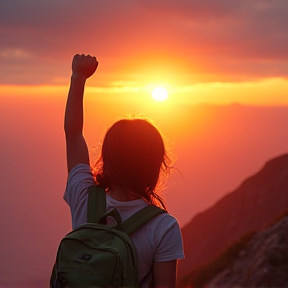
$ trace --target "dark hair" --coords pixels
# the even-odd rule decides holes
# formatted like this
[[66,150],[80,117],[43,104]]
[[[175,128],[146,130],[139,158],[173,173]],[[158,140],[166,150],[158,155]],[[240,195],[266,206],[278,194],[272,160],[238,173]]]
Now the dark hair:
[[171,161],[167,155],[162,135],[149,119],[139,118],[129,118],[120,120],[113,124],[107,131],[103,141],[101,155],[96,165],[96,182],[107,191],[115,187],[119,187],[128,193],[131,191],[138,196],[145,199],[150,203],[156,205],[161,206],[166,210],[162,197],[157,193],[159,189],[164,182],[165,178],[170,172],[170,165]]

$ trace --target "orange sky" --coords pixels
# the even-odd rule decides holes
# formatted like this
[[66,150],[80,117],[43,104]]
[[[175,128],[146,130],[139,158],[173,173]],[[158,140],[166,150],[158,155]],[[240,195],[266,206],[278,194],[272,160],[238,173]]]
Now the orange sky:
[[[171,0],[145,1],[126,0],[122,1],[92,1],[84,4],[80,1],[72,0],[54,1],[0,1],[0,36],[4,41],[0,41],[0,102],[13,114],[11,100],[20,102],[24,110],[28,107],[36,107],[29,117],[36,117],[42,113],[35,111],[46,103],[51,101],[62,105],[57,120],[61,121],[71,73],[71,59],[75,53],[95,54],[100,64],[95,75],[87,81],[85,105],[87,138],[92,141],[98,139],[94,135],[93,125],[100,125],[102,129],[123,114],[143,113],[154,118],[168,136],[177,142],[187,139],[190,146],[192,139],[204,131],[213,117],[208,110],[204,113],[190,105],[232,105],[236,104],[273,107],[288,106],[288,52],[287,21],[288,2],[281,0],[243,1],[185,0],[177,2]],[[168,100],[158,103],[151,98],[151,89],[156,85],[165,86],[169,92]],[[32,130],[27,126],[26,135],[32,135]],[[52,121],[56,125],[63,123]],[[19,121],[16,114],[14,120]]]
[[[281,0],[244,1],[184,0],[177,2],[171,0],[143,1],[128,0],[120,1],[92,1],[84,4],[77,0],[48,1],[26,0],[0,1],[0,37],[5,40],[0,42],[0,101],[8,116],[15,113],[12,103],[18,103],[25,113],[25,109],[30,109],[29,118],[45,117],[41,113],[42,105],[55,102],[58,109],[54,119],[46,129],[53,130],[52,124],[62,126],[62,116],[71,73],[71,59],[76,52],[95,55],[100,63],[95,75],[87,81],[85,102],[87,139],[92,143],[98,139],[93,125],[97,126],[97,132],[101,131],[118,117],[128,113],[133,114],[143,113],[155,119],[159,123],[165,134],[175,142],[176,148],[187,152],[197,138],[203,136],[204,146],[212,140],[209,130],[214,121],[215,113],[202,105],[218,105],[234,112],[236,104],[271,107],[288,106],[288,51],[287,22],[288,2]],[[168,100],[158,103],[151,98],[151,89],[157,85],[165,86],[169,92]],[[33,136],[33,129],[28,125],[25,130],[27,135]],[[262,157],[262,163],[274,153],[271,152]],[[9,123],[20,121],[15,114]],[[242,139],[245,135],[243,130],[236,138]],[[262,113],[258,122],[266,123]],[[1,125],[5,131],[11,128],[4,126],[4,119]],[[223,123],[214,129],[221,131]],[[240,120],[231,121],[237,126]],[[283,146],[276,151],[283,152]]]
[[[287,105],[288,79],[288,56],[287,17],[288,5],[287,1],[236,1],[226,0],[220,1],[208,0],[202,1],[184,0],[178,3],[171,0],[145,1],[126,0],[121,2],[103,1],[91,2],[84,4],[80,1],[42,1],[30,0],[26,1],[15,0],[0,2],[0,35],[3,40],[0,44],[0,59],[1,63],[0,78],[0,95],[19,93],[14,85],[41,85],[44,90],[41,94],[50,93],[49,86],[67,86],[69,82],[71,59],[76,52],[95,55],[99,61],[99,69],[96,76],[89,80],[89,85],[95,87],[94,92],[116,94],[120,92],[143,93],[152,85],[166,85],[170,90],[170,100],[174,96],[178,101],[188,103],[235,103],[267,105]],[[31,90],[21,88],[19,95],[30,94]]]

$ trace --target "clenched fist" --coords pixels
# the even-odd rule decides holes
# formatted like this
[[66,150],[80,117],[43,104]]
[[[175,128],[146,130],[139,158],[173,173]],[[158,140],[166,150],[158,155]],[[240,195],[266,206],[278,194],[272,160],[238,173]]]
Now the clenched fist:
[[93,75],[97,68],[98,64],[96,57],[88,55],[87,56],[83,54],[82,55],[76,54],[73,59],[72,64],[72,68],[73,74],[81,76],[86,78],[86,79]]

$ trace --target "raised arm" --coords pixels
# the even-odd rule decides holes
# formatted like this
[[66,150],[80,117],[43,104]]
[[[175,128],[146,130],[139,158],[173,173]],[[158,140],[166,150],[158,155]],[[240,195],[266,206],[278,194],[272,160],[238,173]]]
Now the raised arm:
[[67,162],[68,172],[70,172],[72,168],[78,164],[85,164],[89,165],[89,155],[87,145],[82,133],[83,127],[83,100],[84,90],[86,79],[93,75],[97,68],[98,63],[95,57],[87,56],[78,54],[74,56],[72,63],[72,73],[69,92],[66,105],[64,125],[65,132],[66,138],[66,148]]

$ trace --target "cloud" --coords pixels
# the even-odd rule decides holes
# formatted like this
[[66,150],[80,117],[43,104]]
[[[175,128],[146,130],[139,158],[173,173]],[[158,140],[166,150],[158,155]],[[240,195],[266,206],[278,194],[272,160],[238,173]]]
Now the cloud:
[[[156,69],[163,70],[171,63],[171,73],[177,70],[177,75],[186,86],[192,81],[248,81],[253,79],[288,76],[288,40],[287,23],[288,2],[284,0],[271,1],[267,0],[244,1],[228,0],[206,0],[202,1],[190,0],[175,1],[169,0],[147,1],[131,0],[115,1],[109,0],[105,1],[45,0],[41,1],[33,0],[1,0],[0,5],[0,37],[5,40],[0,43],[1,55],[10,51],[4,62],[2,71],[11,70],[10,63],[14,63],[17,57],[14,51],[22,51],[29,55],[34,72],[44,75],[35,82],[53,83],[53,79],[67,77],[71,59],[74,53],[94,53],[99,58],[103,75],[115,74],[113,81],[126,81],[124,74],[139,74],[139,77],[144,77],[146,73],[150,74]],[[17,66],[12,76],[0,72],[1,83],[8,84],[18,83],[29,64],[24,61]],[[30,82],[33,83],[32,76]]]
[[16,60],[29,59],[33,56],[28,52],[21,49],[13,48],[15,49],[6,49],[0,50],[0,58],[5,59],[11,59],[11,58]]

